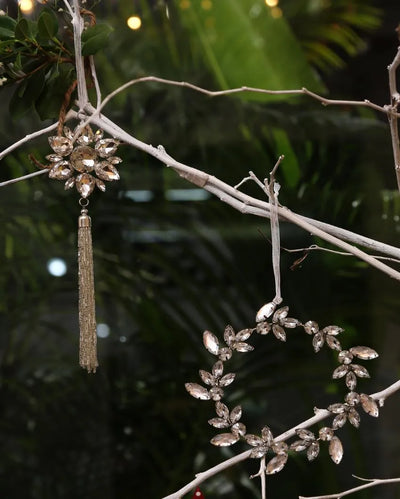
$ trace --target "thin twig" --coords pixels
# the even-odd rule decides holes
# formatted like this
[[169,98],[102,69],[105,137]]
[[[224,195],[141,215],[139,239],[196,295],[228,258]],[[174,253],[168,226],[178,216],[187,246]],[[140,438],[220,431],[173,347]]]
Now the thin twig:
[[397,112],[400,100],[400,96],[397,88],[396,77],[396,73],[400,63],[400,47],[398,50],[392,63],[388,66],[389,80],[389,85],[391,100],[391,105],[386,107],[390,111],[388,115],[394,160],[396,177],[399,190],[400,190],[400,150],[399,139],[398,118],[398,114]]
[[4,187],[8,185],[16,183],[22,181],[41,175],[45,173],[49,173],[47,169],[42,169],[26,175],[12,179],[6,181],[0,182],[0,187]]
[[[197,474],[196,478],[177,491],[169,495],[162,498],[163,499],[181,499],[186,494],[209,478],[232,466],[249,458],[251,451],[250,449],[222,462],[204,472]],[[274,439],[275,442],[285,441],[295,436],[296,436],[296,430],[303,428],[308,428],[332,415],[330,411],[323,409],[318,409],[315,415],[283,433]],[[379,402],[381,406],[385,400],[399,390],[400,390],[400,379],[387,388],[379,392],[370,395],[374,400]]]
[[[316,496],[299,496],[299,499],[341,499],[341,498],[362,490],[379,485],[389,484],[394,483],[400,483],[400,478],[392,478],[390,479],[378,479],[368,480],[368,483],[337,493],[333,494]],[[361,480],[366,480],[365,478]]]
[[73,9],[72,22],[74,34],[75,63],[77,76],[78,103],[81,111],[88,103],[88,97],[85,74],[84,61],[82,55],[82,47],[81,38],[84,27],[84,22],[81,16],[80,9],[80,4],[79,0],[73,0]]
[[250,476],[250,479],[253,479],[257,477],[260,477],[261,485],[261,493],[262,499],[266,499],[266,475],[265,470],[266,472],[265,460],[265,456],[263,456],[260,460],[260,467],[258,472],[254,475]]

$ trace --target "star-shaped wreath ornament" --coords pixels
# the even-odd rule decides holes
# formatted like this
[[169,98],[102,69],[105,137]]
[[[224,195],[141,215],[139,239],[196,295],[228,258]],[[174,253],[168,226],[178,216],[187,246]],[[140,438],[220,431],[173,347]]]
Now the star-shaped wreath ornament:
[[70,189],[75,186],[82,198],[87,198],[93,191],[96,185],[103,193],[106,188],[104,181],[118,181],[120,177],[115,165],[121,163],[122,159],[114,155],[120,143],[112,138],[103,138],[104,132],[100,129],[94,132],[88,124],[78,133],[79,125],[73,132],[68,126],[63,128],[64,135],[59,135],[48,137],[49,143],[54,152],[45,158],[51,162],[43,167],[49,170],[49,177],[58,180],[65,181],[65,189]]

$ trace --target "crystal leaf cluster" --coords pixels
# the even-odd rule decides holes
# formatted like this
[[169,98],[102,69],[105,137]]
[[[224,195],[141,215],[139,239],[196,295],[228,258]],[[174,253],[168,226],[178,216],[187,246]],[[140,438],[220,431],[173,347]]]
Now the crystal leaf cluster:
[[103,192],[106,188],[104,181],[114,181],[120,178],[116,165],[121,163],[122,159],[114,155],[119,145],[117,140],[110,138],[103,138],[104,132],[100,129],[95,132],[87,125],[79,132],[79,126],[73,131],[67,127],[63,129],[64,135],[51,136],[48,140],[54,153],[45,157],[50,163],[44,167],[49,170],[49,178],[65,181],[65,189],[69,189],[75,186],[82,198],[87,198],[93,191],[96,186]]
[[[379,417],[379,408],[374,399],[366,394],[355,391],[359,379],[371,377],[366,368],[355,362],[375,359],[378,355],[376,351],[366,346],[356,346],[346,350],[342,348],[338,337],[344,330],[338,326],[332,325],[320,329],[316,321],[303,322],[288,316],[290,309],[286,306],[276,309],[275,303],[267,303],[256,313],[256,327],[244,329],[236,333],[230,325],[226,326],[223,337],[225,344],[221,344],[216,335],[206,330],[203,335],[203,343],[207,351],[219,359],[212,366],[211,372],[200,370],[199,375],[205,386],[195,383],[186,383],[185,387],[189,394],[200,400],[211,400],[215,402],[216,416],[207,422],[216,429],[226,430],[210,439],[212,444],[219,447],[230,446],[243,439],[251,448],[250,458],[263,458],[268,454],[274,454],[265,467],[266,474],[273,474],[283,470],[290,452],[305,452],[309,461],[313,460],[319,455],[321,442],[327,442],[329,454],[334,463],[339,464],[343,456],[343,445],[335,432],[347,422],[358,428],[361,420],[359,408],[372,417]],[[289,444],[284,441],[276,442],[268,425],[262,428],[261,435],[249,434],[245,425],[241,421],[243,408],[239,405],[231,409],[221,401],[225,394],[225,389],[235,381],[235,373],[224,374],[224,363],[230,360],[234,352],[245,353],[255,349],[247,341],[254,332],[264,336],[271,332],[277,340],[286,341],[287,329],[302,328],[306,334],[312,336],[312,347],[317,354],[325,345],[330,349],[338,352],[338,366],[332,373],[332,379],[343,379],[348,390],[343,403],[335,403],[327,407],[333,418],[331,426],[320,427],[317,435],[305,428],[296,429],[297,440]]]

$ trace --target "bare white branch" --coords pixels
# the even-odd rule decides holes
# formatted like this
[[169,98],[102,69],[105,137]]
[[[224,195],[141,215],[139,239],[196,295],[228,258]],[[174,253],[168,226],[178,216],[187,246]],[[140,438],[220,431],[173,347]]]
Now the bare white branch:
[[400,149],[399,140],[398,117],[397,111],[400,102],[399,95],[397,88],[396,77],[396,73],[400,63],[400,46],[392,63],[388,66],[389,78],[389,85],[391,100],[391,105],[386,107],[389,112],[388,117],[389,121],[390,131],[395,168],[396,177],[399,190],[400,190]]
[[341,498],[357,492],[365,489],[379,485],[383,485],[387,484],[398,483],[400,482],[400,478],[382,479],[363,479],[356,477],[362,480],[368,481],[368,483],[337,493],[333,494],[316,496],[299,496],[299,499],[341,499]]
[[[208,479],[224,470],[249,458],[251,450],[248,450],[222,462],[215,466],[203,472],[196,475],[196,478],[176,492],[162,498],[163,499],[181,499],[183,496]],[[308,428],[332,415],[332,413],[325,409],[318,409],[315,415],[283,433],[274,439],[277,442],[285,441],[295,436],[297,429]],[[371,397],[382,405],[384,400],[395,393],[400,389],[400,379],[382,391],[371,394]]]
[[0,187],[4,187],[8,185],[16,183],[22,181],[41,175],[45,173],[48,173],[48,170],[42,169],[44,170],[39,170],[29,174],[19,177],[12,179],[6,181],[0,182]]

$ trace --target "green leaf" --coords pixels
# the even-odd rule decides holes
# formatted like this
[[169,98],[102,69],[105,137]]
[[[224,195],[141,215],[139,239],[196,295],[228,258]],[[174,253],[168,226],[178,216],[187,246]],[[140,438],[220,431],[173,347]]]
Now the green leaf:
[[32,104],[32,101],[29,96],[26,92],[27,82],[25,79],[22,83],[20,83],[14,92],[9,104],[9,110],[13,120],[19,119],[29,111]]
[[98,24],[88,28],[83,32],[82,37],[82,55],[85,56],[92,55],[94,54],[103,48],[108,45],[108,39],[110,34],[113,30],[111,27],[105,24]]
[[41,120],[57,118],[66,92],[74,79],[75,75],[73,68],[61,65],[49,74],[48,72],[41,94],[35,101],[35,107]]
[[[200,2],[192,2],[189,9],[179,9],[184,23],[201,42],[203,57],[213,73],[220,87],[224,89],[243,86],[243,85],[274,90],[302,88],[304,86],[321,93],[324,89],[319,79],[308,63],[301,47],[284,17],[273,18],[270,10],[263,2],[256,3],[252,0],[217,0],[208,11],[202,7]],[[288,97],[254,94],[240,94],[247,99],[268,100],[286,99]]]
[[16,25],[14,33],[15,33],[15,38],[19,39],[19,40],[23,41],[32,37],[31,26],[28,22],[28,20],[24,18],[21,18]]
[[59,26],[56,14],[50,10],[45,10],[40,14],[38,21],[38,32],[40,37],[44,39],[51,39],[57,35]]
[[16,22],[14,19],[8,16],[0,16],[0,40],[8,40],[6,39],[14,38],[14,33]]

